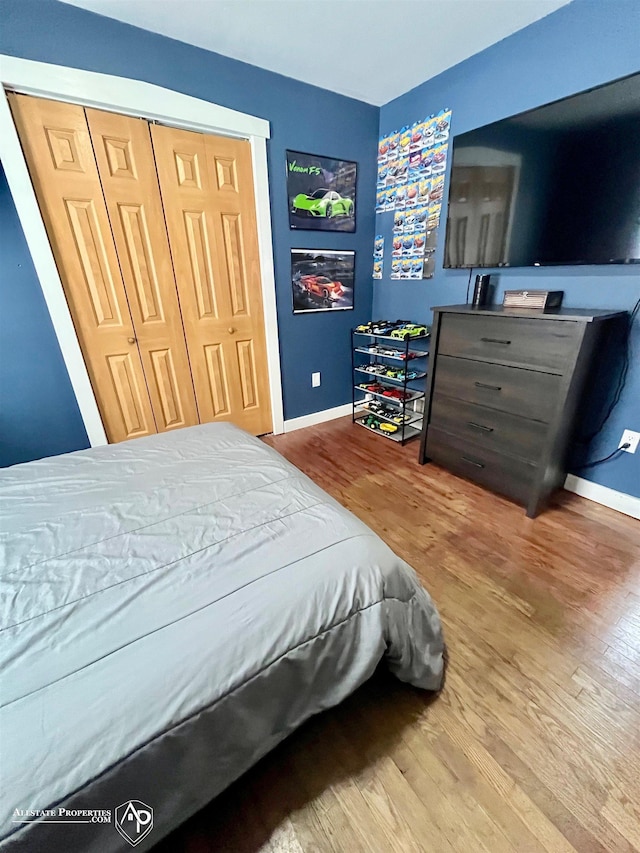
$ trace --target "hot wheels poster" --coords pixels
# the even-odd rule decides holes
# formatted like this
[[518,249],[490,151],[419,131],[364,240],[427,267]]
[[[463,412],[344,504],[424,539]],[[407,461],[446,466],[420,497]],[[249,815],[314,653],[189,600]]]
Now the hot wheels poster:
[[441,202],[443,198],[445,175],[439,175],[431,179],[431,187],[429,195],[429,202]]
[[390,210],[394,210],[395,206],[396,192],[396,187],[386,188],[385,195],[385,205],[383,209],[388,211]]
[[327,231],[356,232],[356,191],[357,163],[293,151],[286,151],[287,185],[290,228]]
[[425,123],[423,131],[422,142],[422,147],[427,148],[433,146],[435,141],[436,125],[436,121],[434,116],[431,116]]
[[[381,137],[379,147],[376,211],[394,211],[391,247],[391,280],[432,278],[436,262],[434,258],[445,190],[445,181],[452,114],[450,109],[442,109],[438,113],[416,121],[400,130]],[[374,258],[374,263],[382,259]]]
[[444,173],[446,170],[448,143],[444,143],[434,148],[433,157],[432,174]]
[[388,137],[388,151],[387,156],[389,160],[394,160],[398,157],[399,134],[398,132],[393,132]]
[[431,179],[425,178],[418,181],[418,193],[416,199],[416,205],[424,205],[429,203],[430,194],[432,183]]
[[423,146],[423,137],[426,124],[426,120],[420,120],[415,122],[412,126],[410,149],[410,152],[422,151]]
[[386,162],[388,158],[389,146],[389,136],[387,135],[380,138],[378,148],[378,160],[379,164],[387,163]]
[[428,207],[418,207],[413,212],[413,221],[412,226],[417,231],[425,232],[428,215]]
[[381,279],[383,271],[384,243],[384,237],[381,235],[376,235],[374,242],[373,265],[373,279]]
[[443,110],[435,117],[434,140],[435,144],[439,144],[448,140],[449,139],[451,118],[452,113],[451,110]]
[[432,230],[438,227],[440,222],[440,218],[442,205],[439,201],[435,203],[430,205],[428,209],[427,230]]
[[399,133],[399,139],[398,146],[399,156],[408,156],[410,148],[411,138],[411,129],[409,126],[405,126]]
[[408,183],[406,189],[406,206],[407,208],[416,206],[418,202],[418,182]]
[[424,258],[415,258],[412,259],[408,278],[416,280],[423,278],[423,274]]

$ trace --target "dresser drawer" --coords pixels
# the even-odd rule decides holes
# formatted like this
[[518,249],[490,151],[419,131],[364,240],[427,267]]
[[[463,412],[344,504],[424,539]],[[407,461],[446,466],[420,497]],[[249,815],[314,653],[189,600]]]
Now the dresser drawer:
[[557,409],[562,381],[562,377],[558,375],[451,357],[439,354],[435,370],[434,394],[442,394],[480,405],[548,423]]
[[548,429],[547,424],[464,401],[453,399],[437,393],[433,396],[430,420],[430,425],[500,453],[506,453],[533,462],[537,461],[543,450]]
[[580,330],[577,323],[547,320],[507,317],[494,317],[478,315],[458,315],[443,313],[438,346],[440,354],[490,361],[507,362],[514,365],[535,367],[559,373],[564,372],[576,344],[576,340]]
[[522,503],[527,503],[533,486],[537,468],[530,463],[501,454],[430,426],[427,433],[426,456],[456,473]]

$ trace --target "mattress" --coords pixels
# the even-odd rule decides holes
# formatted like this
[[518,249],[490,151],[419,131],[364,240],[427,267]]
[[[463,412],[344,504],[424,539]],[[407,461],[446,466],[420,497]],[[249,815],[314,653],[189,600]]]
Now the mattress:
[[122,824],[122,804],[138,803],[137,850],[146,850],[213,798],[310,716],[337,704],[369,678],[382,658],[399,679],[428,690],[439,689],[443,668],[443,642],[437,610],[415,574],[378,536],[272,449],[230,424],[210,424],[12,467],[0,474],[2,597],[0,747],[1,779],[0,850],[15,853],[105,853],[132,848],[115,824]]

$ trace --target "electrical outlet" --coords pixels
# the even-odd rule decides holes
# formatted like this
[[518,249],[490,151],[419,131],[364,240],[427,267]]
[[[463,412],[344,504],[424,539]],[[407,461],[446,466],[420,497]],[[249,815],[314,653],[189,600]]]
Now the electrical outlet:
[[629,443],[630,447],[625,448],[625,452],[634,454],[638,448],[638,445],[640,441],[640,432],[636,432],[629,430],[625,430],[619,444],[619,449],[623,444]]
[[321,376],[320,372],[314,372],[311,377],[312,383],[311,381],[312,387],[319,387],[321,384]]

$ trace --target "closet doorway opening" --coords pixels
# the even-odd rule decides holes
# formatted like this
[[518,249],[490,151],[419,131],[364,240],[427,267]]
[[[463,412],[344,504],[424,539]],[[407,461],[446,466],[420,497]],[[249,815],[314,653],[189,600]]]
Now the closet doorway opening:
[[[254,434],[283,431],[283,419],[266,164],[268,122],[148,84],[4,57],[0,64],[3,87],[10,88],[11,114],[3,90],[0,106],[0,131],[12,130],[0,152],[92,445],[214,420],[231,420]],[[95,94],[104,98],[97,110]]]

